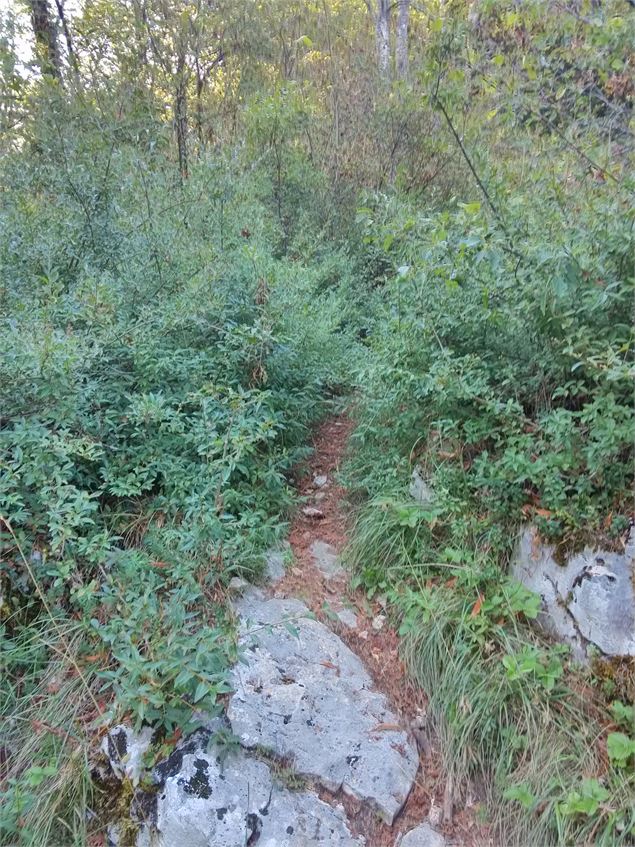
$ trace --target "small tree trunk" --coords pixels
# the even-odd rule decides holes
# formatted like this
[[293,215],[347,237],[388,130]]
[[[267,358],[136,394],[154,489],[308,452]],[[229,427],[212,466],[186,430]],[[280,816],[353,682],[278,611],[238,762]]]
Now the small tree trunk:
[[390,0],[377,0],[376,31],[376,37],[377,53],[379,74],[383,80],[388,80],[390,76]]
[[177,67],[177,77],[174,108],[174,120],[177,143],[180,176],[183,181],[188,178],[187,128],[187,83],[185,70],[185,61],[183,56],[179,56]]
[[409,18],[410,0],[398,0],[398,9],[396,31],[396,74],[399,79],[406,79],[408,75],[409,64],[408,51],[409,41],[408,36]]
[[51,18],[49,11],[48,0],[30,0],[32,25],[35,38],[37,58],[43,75],[51,76],[61,81],[61,62],[58,48],[56,27]]
[[55,0],[55,4],[57,9],[59,21],[65,38],[67,48],[68,60],[70,67],[76,75],[79,73],[79,67],[76,54],[75,53],[71,34],[65,13],[63,0]]
[[203,126],[203,102],[202,102],[205,80],[197,58],[196,65],[196,107],[195,111],[196,119],[196,131],[198,142],[198,156],[200,157],[205,145]]

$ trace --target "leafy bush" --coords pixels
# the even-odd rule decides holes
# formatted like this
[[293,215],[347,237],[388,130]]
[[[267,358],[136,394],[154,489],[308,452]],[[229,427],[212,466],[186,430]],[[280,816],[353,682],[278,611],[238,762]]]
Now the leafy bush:
[[[570,15],[554,21],[551,5],[539,2],[519,9],[508,4],[478,4],[479,38],[451,16],[439,22],[424,79],[431,105],[447,128],[468,182],[452,197],[367,193],[357,211],[357,260],[367,289],[378,292],[369,353],[358,372],[357,426],[346,478],[360,505],[348,556],[368,594],[385,593],[392,601],[408,668],[429,696],[430,711],[438,729],[443,760],[457,800],[476,795],[502,844],[631,843],[633,836],[632,728],[611,732],[609,716],[589,674],[574,666],[564,650],[542,642],[528,623],[538,615],[539,599],[507,579],[505,571],[522,522],[530,521],[564,553],[589,541],[619,546],[631,520],[635,423],[632,402],[633,354],[633,217],[628,198],[634,186],[622,156],[610,157],[605,119],[627,120],[629,106],[611,101],[593,111],[588,88],[601,88],[625,54],[625,21],[613,7],[606,28]],[[406,495],[415,468],[435,495],[420,505]],[[586,71],[572,55],[573,44],[584,45]]]
[[[623,220],[623,248],[596,255],[586,248],[570,257],[583,238],[592,239],[594,208],[545,252],[541,234],[545,215],[524,220],[525,231],[532,222],[537,231],[520,254],[509,254],[506,235],[484,217],[478,204],[433,216],[421,214],[408,205],[381,201],[359,212],[365,239],[384,246],[395,268],[388,291],[384,328],[374,341],[384,360],[363,373],[368,411],[379,442],[384,436],[382,421],[390,422],[391,440],[398,451],[425,462],[425,445],[433,443],[432,457],[443,455],[441,474],[461,479],[465,496],[475,496],[494,520],[512,520],[537,515],[548,534],[572,541],[577,531],[601,527],[610,515],[609,527],[617,535],[624,530],[632,472],[631,454],[634,426],[631,398],[632,360],[632,329],[627,315],[634,285],[629,220]],[[618,212],[608,197],[604,206]],[[401,411],[393,426],[395,408]]]
[[[293,306],[302,311],[325,273],[337,274],[346,261],[334,251],[325,256],[328,273],[273,254],[279,224],[256,198],[259,175],[238,176],[240,167],[216,158],[203,160],[176,194],[171,162],[158,150],[144,156],[136,144],[95,134],[85,113],[57,101],[70,120],[67,129],[47,106],[32,127],[36,149],[26,161],[22,151],[3,160],[0,364],[0,522],[4,676],[11,689],[3,704],[3,720],[13,729],[2,737],[10,756],[0,829],[1,843],[85,843],[89,779],[88,750],[106,723],[125,718],[138,726],[146,722],[168,733],[194,726],[197,712],[214,713],[228,688],[227,669],[236,658],[232,621],[223,599],[226,582],[237,570],[258,576],[265,549],[281,537],[292,496],[287,474],[303,454],[309,424],[322,413],[327,386],[342,378],[341,345],[326,359],[319,350],[336,319],[335,310],[310,340],[287,311],[288,295],[276,291],[298,287]],[[59,661],[53,639],[41,636],[48,629],[74,632],[63,679],[82,669],[75,698],[80,715],[45,689]],[[34,745],[22,743],[20,710],[44,688],[47,710]],[[30,644],[38,650],[23,659],[20,644]],[[27,768],[21,746],[33,756]]]

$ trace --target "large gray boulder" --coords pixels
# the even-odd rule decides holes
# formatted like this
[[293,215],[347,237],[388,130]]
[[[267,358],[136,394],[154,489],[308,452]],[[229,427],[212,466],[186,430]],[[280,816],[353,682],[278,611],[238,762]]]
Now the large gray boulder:
[[554,547],[540,542],[535,528],[530,526],[522,532],[510,572],[517,580],[541,596],[542,608],[538,621],[549,634],[571,645],[574,655],[584,662],[588,657],[590,648],[595,648],[607,656],[635,656],[635,597],[633,584],[635,551],[635,538],[632,532],[623,553],[587,547],[561,565],[554,560]]
[[342,809],[329,806],[310,791],[290,791],[275,781],[267,764],[251,757],[239,749],[226,750],[210,741],[210,734],[200,731],[174,750],[169,758],[155,768],[153,778],[157,788],[156,793],[138,793],[133,804],[133,813],[141,825],[136,847],[240,847],[257,842],[259,847],[360,847],[365,840],[351,835]]
[[374,807],[389,825],[403,806],[412,787],[418,767],[418,751],[407,733],[399,727],[399,719],[388,707],[385,697],[373,689],[372,681],[358,657],[329,629],[311,617],[307,607],[297,600],[268,599],[255,590],[235,603],[240,619],[240,643],[244,658],[233,669],[233,693],[226,712],[234,733],[245,748],[265,748],[289,763],[298,774],[316,779],[331,792],[343,791]]

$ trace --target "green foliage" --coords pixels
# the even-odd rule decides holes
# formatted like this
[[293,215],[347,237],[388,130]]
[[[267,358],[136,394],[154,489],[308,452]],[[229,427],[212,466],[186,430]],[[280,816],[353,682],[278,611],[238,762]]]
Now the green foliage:
[[[357,427],[348,473],[352,499],[362,502],[350,557],[369,596],[385,592],[395,606],[409,669],[427,691],[455,786],[483,782],[490,817],[502,843],[631,843],[633,830],[633,718],[631,705],[612,703],[613,733],[599,705],[584,702],[565,652],[542,643],[526,624],[539,616],[540,600],[503,573],[519,523],[530,519],[565,551],[591,536],[618,545],[628,525],[633,477],[633,298],[632,23],[622,2],[462,2],[411,8],[410,80],[378,81],[363,3],[221,3],[183,10],[149,0],[140,16],[133,4],[85,0],[66,20],[60,75],[26,71],[18,46],[30,24],[19,8],[0,17],[0,179],[0,573],[3,667],[10,689],[1,704],[11,758],[0,818],[2,843],[85,844],[91,791],[86,750],[104,722],[119,716],[172,729],[191,726],[194,711],[217,709],[236,650],[222,589],[234,571],[258,574],[264,549],[281,535],[292,495],[289,477],[329,391],[356,384]],[[414,466],[431,485],[435,498],[420,505],[405,495]],[[22,713],[40,727],[30,738]]]
[[218,708],[218,695],[228,692],[227,669],[234,656],[227,638],[228,621],[223,610],[208,604],[205,612],[200,608],[201,588],[194,577],[196,570],[194,563],[181,556],[161,561],[137,553],[120,556],[108,577],[102,584],[97,599],[102,620],[93,617],[89,624],[108,648],[112,659],[111,668],[98,675],[109,683],[115,697],[114,708],[131,716],[138,728],[143,722],[169,731],[194,725],[193,712],[214,713]]
[[[383,358],[359,377],[368,388],[365,399],[374,430],[364,432],[365,441],[381,442],[396,407],[403,410],[395,426],[389,425],[392,454],[414,451],[425,462],[425,447],[431,445],[431,463],[439,453],[448,457],[429,472],[433,486],[437,475],[468,499],[476,498],[495,522],[536,514],[545,532],[557,538],[571,538],[580,530],[626,512],[632,475],[629,460],[634,428],[630,386],[632,329],[627,315],[633,287],[631,222],[623,219],[622,248],[608,247],[602,255],[567,258],[588,239],[599,245],[592,231],[598,214],[618,214],[616,201],[608,195],[604,211],[599,212],[596,201],[584,220],[578,219],[546,251],[542,245],[550,207],[546,200],[532,218],[531,207],[525,207],[523,252],[508,251],[508,237],[495,222],[489,224],[474,204],[435,216],[422,215],[408,205],[378,201],[374,209],[368,207],[359,215],[365,238],[385,246],[388,232],[394,272],[389,288],[385,322],[374,343]],[[617,534],[625,528],[621,517],[612,524]],[[535,232],[531,238],[526,233],[533,224]],[[531,189],[541,191],[536,179]]]
[[[463,181],[444,196],[367,193],[357,211],[358,263],[368,288],[380,286],[368,356],[359,372],[358,425],[346,476],[356,498],[362,500],[348,557],[366,591],[387,593],[397,614],[408,668],[427,693],[437,724],[444,766],[459,794],[470,780],[484,787],[486,814],[502,844],[578,843],[629,844],[633,834],[632,719],[629,708],[617,703],[611,709],[621,731],[608,733],[606,707],[579,696],[587,683],[562,649],[542,644],[527,623],[537,617],[541,599],[507,578],[505,571],[521,522],[531,521],[565,552],[591,539],[614,545],[628,531],[633,480],[633,250],[632,181],[622,155],[612,156],[607,125],[612,119],[625,130],[630,106],[606,95],[606,84],[627,52],[625,20],[614,3],[586,18],[565,14],[555,20],[549,3],[477,5],[477,31],[456,15],[432,20],[423,85],[449,136]],[[415,468],[433,493],[422,505],[405,496]],[[584,43],[582,62],[574,51]]]
[[[465,519],[460,502],[444,512],[378,497],[360,510],[348,558],[371,597],[377,590],[386,594],[398,619],[404,659],[413,677],[427,693],[429,712],[435,721],[444,768],[453,779],[455,803],[461,803],[470,784],[479,784],[487,818],[498,841],[511,844],[578,843],[589,837],[605,845],[628,843],[635,821],[632,816],[631,739],[624,733],[610,733],[607,742],[615,766],[607,774],[598,740],[605,734],[606,718],[599,703],[590,698],[588,684],[568,661],[568,648],[546,644],[526,623],[537,616],[541,598],[501,574],[491,557],[479,552],[480,528],[476,519]],[[628,730],[631,711],[622,704],[612,709]],[[484,536],[490,544],[497,539],[490,531]],[[409,520],[418,511],[419,521]]]
[[621,732],[613,732],[608,735],[607,740],[607,752],[612,763],[621,768],[632,767],[635,754],[635,739],[629,737]]
[[579,790],[571,792],[563,802],[559,805],[559,809],[562,814],[566,816],[584,815],[589,816],[596,814],[601,804],[607,801],[610,795],[608,791],[600,785],[596,779],[590,780],[583,780]]
[[[219,711],[219,697],[228,691],[227,669],[236,658],[232,620],[223,601],[223,586],[237,570],[258,577],[265,549],[281,536],[293,498],[287,475],[302,456],[309,424],[323,412],[326,389],[344,376],[341,360],[348,334],[324,357],[324,343],[342,316],[334,306],[311,335],[296,323],[292,309],[307,314],[307,303],[329,274],[346,274],[346,258],[330,251],[310,269],[271,250],[280,224],[257,199],[261,174],[240,176],[240,166],[216,157],[199,161],[185,186],[175,189],[172,162],[162,153],[160,128],[146,127],[157,143],[145,154],[123,126],[104,135],[91,129],[89,115],[54,97],[31,126],[34,149],[26,159],[22,149],[2,161],[5,188],[0,216],[2,275],[0,281],[0,487],[3,668],[13,693],[3,704],[3,721],[14,721],[28,699],[42,689],[51,714],[37,750],[23,743],[20,723],[6,740],[11,758],[0,823],[1,843],[85,843],[89,749],[106,723],[122,719],[171,731],[193,729],[196,713]],[[76,660],[101,708],[86,721],[47,692],[45,682],[58,660],[38,626],[49,615],[77,628]],[[26,672],[19,644],[38,643],[38,655]],[[76,740],[70,751],[57,734],[62,728]],[[27,767],[18,752],[22,747],[33,754]],[[75,704],[85,709],[87,692]]]

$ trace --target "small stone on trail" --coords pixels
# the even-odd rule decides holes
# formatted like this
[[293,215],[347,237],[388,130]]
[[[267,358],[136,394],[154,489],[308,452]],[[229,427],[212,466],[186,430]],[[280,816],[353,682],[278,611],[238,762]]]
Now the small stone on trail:
[[431,827],[428,823],[423,823],[406,833],[398,843],[398,847],[445,847],[446,843],[445,838]]
[[321,488],[326,486],[328,482],[328,477],[325,475],[319,474],[321,475],[314,475],[313,479],[313,483],[316,487]]
[[290,547],[287,543],[284,550],[272,549],[265,554],[265,577],[267,582],[275,584],[283,579],[285,575],[285,567],[284,563],[285,553]]
[[350,629],[355,629],[357,626],[357,618],[355,614],[349,608],[344,608],[344,609],[335,612],[341,623],[345,626]]
[[320,520],[325,517],[324,513],[319,509],[314,507],[308,506],[302,507],[302,512],[304,516],[311,519]]
[[386,615],[379,615],[375,616],[372,622],[372,628],[376,631],[380,631],[384,627],[386,620]]
[[249,583],[245,580],[236,576],[232,577],[228,585],[229,592],[241,594],[249,587]]
[[324,492],[317,492],[313,497],[313,498],[315,502],[319,502],[323,501],[326,497],[326,493]]
[[343,573],[343,569],[339,563],[338,557],[334,547],[328,543],[322,540],[316,539],[311,545],[309,550],[316,566],[327,579],[337,576]]
[[443,815],[443,810],[441,806],[436,804],[434,798],[432,800],[430,809],[428,815],[429,820],[432,827],[436,827],[440,825],[442,821]]

